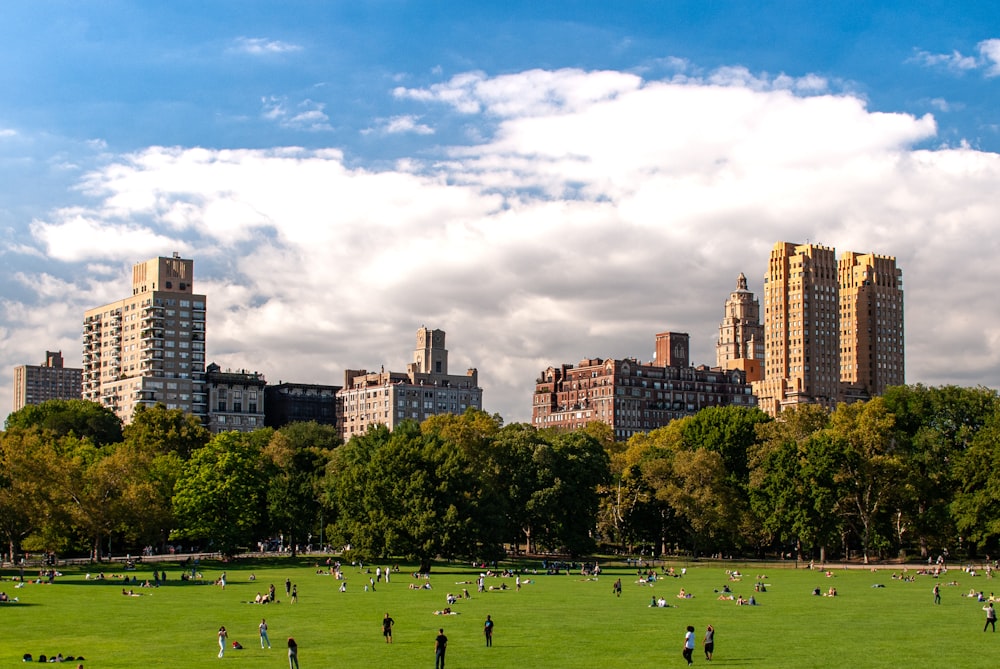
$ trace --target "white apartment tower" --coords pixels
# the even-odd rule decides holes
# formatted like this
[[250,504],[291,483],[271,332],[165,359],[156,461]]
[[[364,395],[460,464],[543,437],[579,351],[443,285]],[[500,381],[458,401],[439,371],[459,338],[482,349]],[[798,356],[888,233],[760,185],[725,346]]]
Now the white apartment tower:
[[133,268],[131,296],[87,311],[84,318],[83,335],[83,398],[98,402],[111,409],[127,424],[136,406],[163,403],[168,409],[180,409],[205,420],[207,415],[207,400],[205,392],[205,335],[206,297],[193,292],[193,260],[180,258],[176,253],[170,258],[160,257],[136,264]]

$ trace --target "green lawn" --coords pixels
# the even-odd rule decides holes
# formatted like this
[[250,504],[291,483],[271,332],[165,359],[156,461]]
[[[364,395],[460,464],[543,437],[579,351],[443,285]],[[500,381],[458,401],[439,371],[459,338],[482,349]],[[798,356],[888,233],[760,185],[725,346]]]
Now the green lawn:
[[[515,593],[512,579],[487,578],[487,585],[509,584],[509,591],[477,593],[473,582],[479,571],[460,566],[437,565],[431,577],[432,590],[411,590],[407,568],[371,593],[362,589],[369,576],[348,565],[348,592],[340,593],[333,577],[317,574],[313,561],[282,560],[201,565],[206,584],[181,583],[178,565],[165,565],[168,583],[154,590],[131,586],[141,597],[123,597],[121,580],[87,581],[84,571],[70,570],[53,585],[28,584],[16,590],[7,570],[0,588],[20,603],[0,605],[0,667],[20,663],[23,653],[83,655],[88,668],[171,666],[187,668],[229,666],[286,667],[285,638],[295,636],[303,669],[329,668],[350,669],[433,667],[433,645],[438,626],[449,636],[448,668],[500,669],[625,667],[632,669],[684,666],[680,653],[686,625],[694,625],[698,635],[695,664],[705,665],[700,641],[707,623],[716,626],[715,665],[742,667],[990,667],[1000,664],[1000,636],[981,632],[985,615],[976,600],[961,595],[973,587],[990,593],[994,581],[954,569],[941,579],[918,575],[912,584],[891,578],[891,571],[835,570],[829,579],[821,572],[770,565],[742,565],[743,580],[730,584],[736,594],[756,594],[760,606],[750,607],[716,599],[733,564],[690,563],[685,578],[662,578],[653,587],[637,584],[634,569],[607,568],[597,581],[576,575],[526,575],[531,582]],[[246,648],[217,659],[216,632],[221,624]],[[459,615],[437,616],[449,591],[457,593],[468,587],[472,596],[452,607]],[[274,582],[281,603],[263,606],[245,603]],[[273,650],[260,650],[256,626],[262,616],[268,619]],[[394,645],[384,644],[380,621],[387,611],[396,621]],[[481,626],[488,613],[496,622],[493,648],[485,648]],[[299,603],[287,603],[283,584],[286,576],[298,585]],[[223,590],[207,583],[226,569],[230,584]],[[756,575],[766,574],[767,593],[753,593]],[[671,608],[649,608],[652,595],[665,597]],[[815,586],[825,591],[833,585],[837,598],[811,596]],[[942,584],[943,604],[933,605],[933,583]],[[622,598],[613,597],[612,584],[618,576],[624,581]],[[142,564],[136,574],[141,580],[151,573]],[[676,599],[681,586],[695,597]]]

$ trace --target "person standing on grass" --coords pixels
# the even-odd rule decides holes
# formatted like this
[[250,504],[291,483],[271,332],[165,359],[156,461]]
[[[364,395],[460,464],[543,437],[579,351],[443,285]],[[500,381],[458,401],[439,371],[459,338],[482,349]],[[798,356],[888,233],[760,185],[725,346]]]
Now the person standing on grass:
[[299,669],[299,665],[297,657],[297,644],[293,637],[289,637],[287,641],[289,665],[289,669]]
[[939,584],[935,584],[935,585],[932,591],[934,595],[934,604],[940,604],[941,602],[940,588]]
[[298,598],[297,589],[297,585],[293,583],[291,593],[290,603],[297,603],[297,596]]
[[714,628],[712,625],[708,625],[704,637],[704,651],[706,660],[711,661],[714,650]]
[[983,631],[985,632],[987,628],[992,626],[993,633],[996,631],[995,626],[996,626],[997,616],[993,603],[989,602],[983,609],[986,613],[986,622]]
[[492,646],[492,640],[494,625],[490,615],[487,615],[486,620],[484,624],[484,632],[486,644],[487,648]]
[[437,636],[435,640],[435,669],[445,669],[445,655],[448,638],[444,635],[443,628],[440,628]]
[[223,658],[227,643],[228,638],[228,634],[226,629],[223,625],[219,629],[217,636],[218,636],[218,642],[219,648],[218,657]]
[[689,666],[693,664],[692,656],[695,645],[695,628],[692,626],[687,626],[682,654],[684,658]]
[[262,619],[259,625],[259,633],[261,645],[262,650],[265,646],[270,650],[271,646],[268,635],[268,627],[265,619]]
[[390,616],[388,612],[386,612],[382,622],[382,629],[383,635],[387,644],[392,644],[392,629],[394,624],[394,620]]
[[286,596],[287,597],[289,597],[291,593],[291,583],[290,578],[286,578],[285,584]]

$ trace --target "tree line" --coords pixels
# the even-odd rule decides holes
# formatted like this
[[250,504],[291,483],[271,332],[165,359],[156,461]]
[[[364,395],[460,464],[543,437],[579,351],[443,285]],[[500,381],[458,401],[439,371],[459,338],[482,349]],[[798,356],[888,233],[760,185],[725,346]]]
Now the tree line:
[[619,443],[607,425],[593,423],[574,431],[540,430],[477,410],[373,429],[343,444],[335,428],[310,423],[210,435],[195,417],[159,406],[139,408],[128,426],[101,405],[80,400],[47,402],[11,413],[0,436],[0,533],[10,558],[24,551],[102,555],[176,543],[232,554],[279,535],[287,546],[328,544],[364,559],[403,556],[428,568],[434,558],[495,560],[511,551],[550,552],[578,556],[598,551],[621,553],[762,556],[782,553],[805,559],[858,557],[864,560],[947,551],[967,557],[996,551],[1000,529],[1000,398],[988,388],[912,386],[891,387],[883,397],[830,410],[808,405],[784,411],[776,421],[754,407],[714,407]]

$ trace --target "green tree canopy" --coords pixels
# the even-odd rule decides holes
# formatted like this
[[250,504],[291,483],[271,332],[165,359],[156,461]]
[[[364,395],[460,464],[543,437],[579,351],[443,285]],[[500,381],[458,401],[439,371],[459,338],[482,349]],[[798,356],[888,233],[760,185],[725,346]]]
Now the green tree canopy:
[[270,428],[249,433],[225,432],[215,436],[207,445],[195,451],[184,465],[176,483],[173,504],[177,525],[171,536],[178,538],[202,541],[227,555],[233,555],[238,548],[252,545],[257,532],[261,531],[266,507],[265,493],[267,482],[262,453],[271,435]]
[[5,424],[7,430],[22,428],[36,427],[50,432],[57,437],[73,435],[82,439],[87,439],[97,447],[122,441],[122,423],[115,413],[98,403],[84,400],[50,400],[37,405],[28,405],[19,410],[8,415]]

